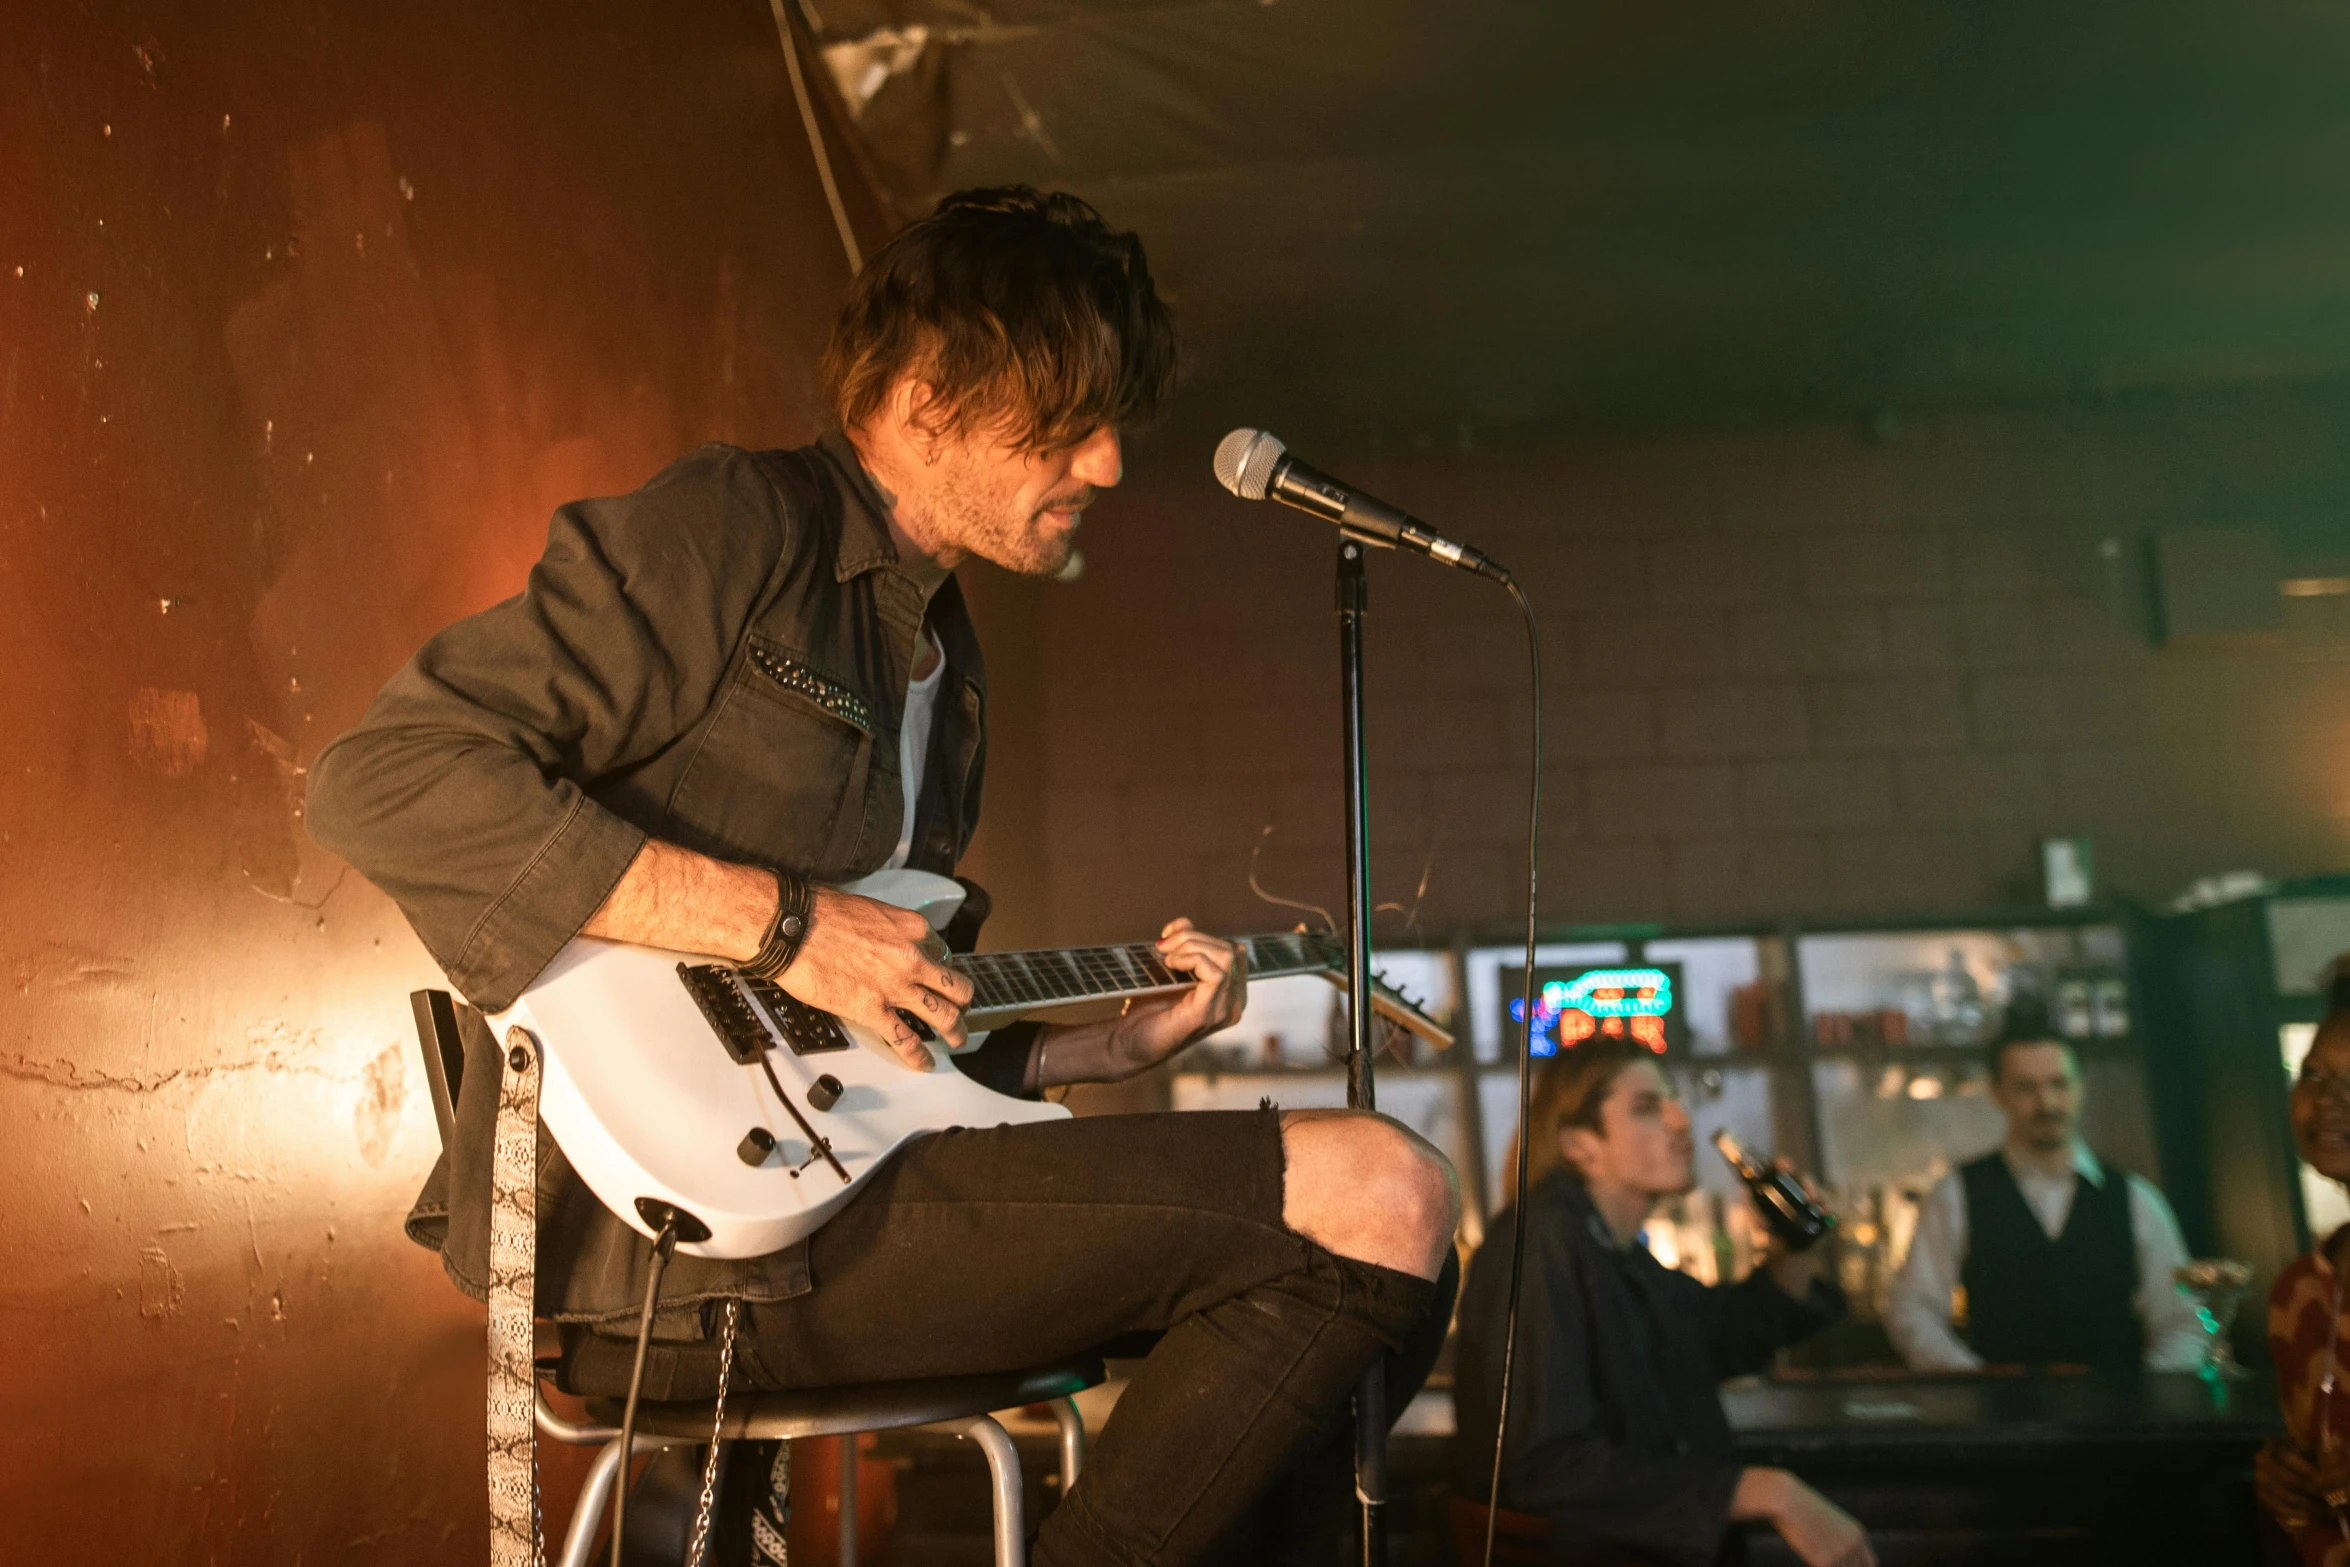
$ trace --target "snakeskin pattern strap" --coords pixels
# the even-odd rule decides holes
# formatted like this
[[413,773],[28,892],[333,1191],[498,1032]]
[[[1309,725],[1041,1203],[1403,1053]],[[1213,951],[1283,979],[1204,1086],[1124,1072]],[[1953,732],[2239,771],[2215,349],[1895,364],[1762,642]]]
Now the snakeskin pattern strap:
[[493,1178],[489,1249],[488,1325],[487,1461],[491,1567],[545,1567],[535,1446],[534,1292],[535,1288],[535,1173],[541,1064],[535,1041],[522,1028],[509,1029],[493,1144]]
[[[789,1567],[788,1545],[790,1468],[791,1442],[787,1440],[774,1443],[776,1451],[764,1491],[755,1504],[752,1516],[752,1567]],[[853,1436],[844,1440],[854,1442]]]

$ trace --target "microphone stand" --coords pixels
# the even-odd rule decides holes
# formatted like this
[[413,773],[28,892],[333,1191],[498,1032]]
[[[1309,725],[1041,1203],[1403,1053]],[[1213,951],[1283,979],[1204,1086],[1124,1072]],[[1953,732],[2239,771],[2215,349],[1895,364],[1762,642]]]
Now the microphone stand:
[[[1342,531],[1337,557],[1336,592],[1342,685],[1342,748],[1344,752],[1349,933],[1348,1008],[1351,1038],[1348,1102],[1351,1109],[1375,1110],[1371,981],[1367,806],[1368,782],[1364,726],[1363,623],[1367,609],[1366,542]],[[1384,1509],[1387,1498],[1387,1390],[1383,1355],[1366,1368],[1356,1390],[1356,1489],[1360,1506],[1362,1567],[1385,1567],[1388,1556]]]

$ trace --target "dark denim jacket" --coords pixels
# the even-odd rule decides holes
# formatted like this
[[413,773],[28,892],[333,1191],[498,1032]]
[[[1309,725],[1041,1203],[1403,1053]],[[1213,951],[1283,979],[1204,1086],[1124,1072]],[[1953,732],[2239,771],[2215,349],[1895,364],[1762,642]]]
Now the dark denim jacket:
[[[1741,1471],[1717,1389],[1721,1379],[1764,1369],[1775,1351],[1833,1322],[1844,1313],[1843,1295],[1824,1281],[1799,1301],[1758,1270],[1736,1284],[1709,1287],[1662,1267],[1645,1248],[1615,1245],[1579,1180],[1562,1168],[1528,1193],[1528,1240],[1501,1503],[1548,1519],[1555,1552],[1617,1559],[1628,1549],[1650,1559],[1696,1567],[1715,1560],[1729,1526],[1728,1508]],[[1485,1497],[1491,1479],[1515,1219],[1514,1207],[1495,1216],[1463,1282],[1455,1374],[1459,1477],[1462,1494]]]
[[[954,578],[901,566],[876,495],[847,442],[835,433],[804,450],[757,453],[711,444],[679,461],[635,493],[563,506],[521,595],[441,631],[386,685],[358,726],[326,748],[311,769],[307,818],[312,835],[393,897],[453,984],[483,1012],[506,1008],[599,906],[649,835],[732,861],[780,865],[819,881],[842,881],[881,867],[903,826],[898,730],[919,632],[926,619],[946,658],[909,864],[948,873],[977,826],[984,756],[985,686],[979,647]],[[634,1317],[650,1246],[601,1207],[542,1135],[539,1179],[541,1315],[576,1321]],[[408,1223],[464,1290],[480,1298],[487,1278],[487,1212],[498,1049],[472,1019],[455,1132]],[[804,1246],[729,1264],[677,1257],[663,1295],[681,1306],[720,1295],[772,1301],[809,1288]],[[1001,1033],[978,1075],[1015,1080],[1027,1046]],[[691,1333],[690,1312],[671,1312],[673,1330]]]

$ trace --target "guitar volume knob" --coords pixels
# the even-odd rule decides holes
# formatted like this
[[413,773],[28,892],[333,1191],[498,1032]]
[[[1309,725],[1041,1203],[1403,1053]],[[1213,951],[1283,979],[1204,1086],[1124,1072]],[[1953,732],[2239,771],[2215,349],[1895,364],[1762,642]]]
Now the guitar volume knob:
[[840,1100],[845,1089],[837,1078],[829,1074],[823,1074],[816,1077],[806,1088],[806,1098],[811,1107],[819,1112],[831,1110]]

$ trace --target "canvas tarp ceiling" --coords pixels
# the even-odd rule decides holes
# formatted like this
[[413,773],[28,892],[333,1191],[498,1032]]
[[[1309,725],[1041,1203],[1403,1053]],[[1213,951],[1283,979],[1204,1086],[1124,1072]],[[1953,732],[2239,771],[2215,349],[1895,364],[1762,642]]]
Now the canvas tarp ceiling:
[[905,211],[957,186],[1018,180],[1075,189],[1144,235],[1184,328],[1189,404],[1202,415],[1404,439],[1521,423],[1688,423],[1903,409],[2350,370],[2350,11],[2301,5],[1963,6],[1829,0],[1669,5],[1281,0],[1276,3],[939,3],[935,0],[812,0],[810,15],[861,126],[872,166]]

